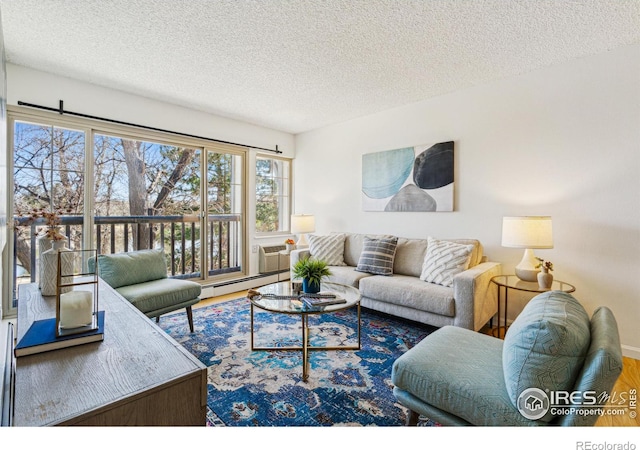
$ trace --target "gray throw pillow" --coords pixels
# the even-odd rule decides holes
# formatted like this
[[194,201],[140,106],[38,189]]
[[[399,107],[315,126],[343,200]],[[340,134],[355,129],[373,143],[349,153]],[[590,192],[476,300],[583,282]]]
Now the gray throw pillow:
[[365,236],[363,247],[357,266],[355,270],[357,271],[380,275],[389,276],[393,274],[393,269],[398,237],[375,239]]

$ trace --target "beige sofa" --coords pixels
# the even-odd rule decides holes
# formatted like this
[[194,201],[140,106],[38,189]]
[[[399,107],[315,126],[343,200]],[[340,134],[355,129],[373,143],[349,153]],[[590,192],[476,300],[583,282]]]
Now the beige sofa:
[[[477,331],[483,327],[497,312],[497,289],[490,281],[492,277],[501,274],[501,263],[487,261],[480,242],[472,239],[454,239],[449,241],[473,246],[469,262],[468,268],[455,276],[450,287],[421,280],[422,267],[427,251],[428,239],[398,238],[393,265],[393,274],[389,276],[373,274],[356,270],[364,246],[365,236],[372,238],[390,237],[350,233],[331,233],[345,235],[343,256],[345,265],[330,265],[332,274],[327,280],[356,287],[360,290],[362,297],[361,305],[370,309],[438,327],[452,325]],[[290,262],[292,267],[301,258],[313,256],[312,248],[291,251]]]

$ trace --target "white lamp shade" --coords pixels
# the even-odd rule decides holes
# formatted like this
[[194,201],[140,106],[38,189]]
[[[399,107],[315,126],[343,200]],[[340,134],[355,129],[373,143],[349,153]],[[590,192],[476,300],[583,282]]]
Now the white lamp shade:
[[313,233],[315,230],[315,217],[312,215],[298,214],[300,215],[291,215],[291,233],[296,234]]
[[548,249],[553,247],[552,221],[550,216],[524,216],[520,217],[503,217],[502,234],[502,246],[506,247],[530,249]]
[[299,214],[297,215],[291,215],[291,233],[300,235],[296,244],[296,248],[303,248],[308,247],[309,244],[306,237],[306,233],[313,233],[315,230],[315,217],[312,215]]

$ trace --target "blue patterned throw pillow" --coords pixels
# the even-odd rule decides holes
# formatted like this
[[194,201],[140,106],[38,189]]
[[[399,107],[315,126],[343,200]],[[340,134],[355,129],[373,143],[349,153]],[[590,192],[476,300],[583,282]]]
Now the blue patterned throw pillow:
[[380,275],[389,276],[393,274],[393,265],[395,257],[398,237],[373,239],[365,235],[363,248],[357,266],[355,270],[357,271]]
[[[572,391],[577,378],[583,366],[590,343],[590,320],[583,306],[570,294],[559,291],[550,291],[538,295],[529,302],[507,331],[503,347],[503,368],[506,386],[511,401],[517,408],[519,395],[531,388],[536,388],[545,392],[556,391]],[[554,418],[549,412],[539,420],[547,422]]]

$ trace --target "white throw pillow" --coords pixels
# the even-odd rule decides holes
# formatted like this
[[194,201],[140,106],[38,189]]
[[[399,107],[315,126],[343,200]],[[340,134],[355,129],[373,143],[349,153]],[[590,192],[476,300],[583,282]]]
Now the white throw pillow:
[[342,234],[332,234],[330,235],[309,235],[308,238],[310,255],[315,259],[324,261],[328,266],[343,266],[347,264],[344,261],[344,248],[346,235]]
[[428,243],[424,261],[420,278],[421,280],[445,286],[452,286],[454,276],[466,270],[469,266],[473,245],[465,245],[447,241],[438,240],[428,236]]

